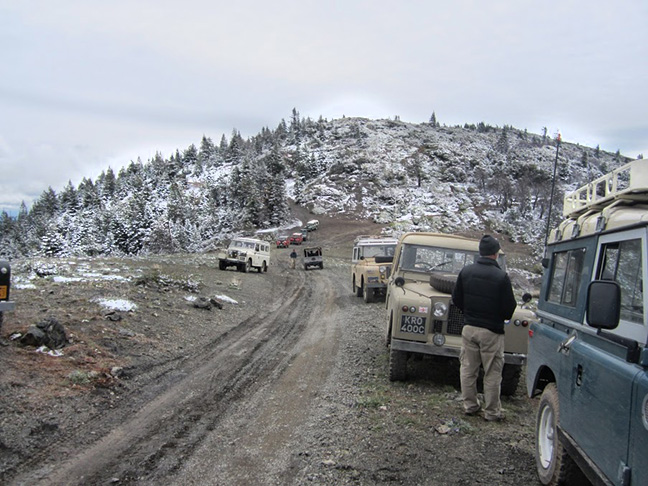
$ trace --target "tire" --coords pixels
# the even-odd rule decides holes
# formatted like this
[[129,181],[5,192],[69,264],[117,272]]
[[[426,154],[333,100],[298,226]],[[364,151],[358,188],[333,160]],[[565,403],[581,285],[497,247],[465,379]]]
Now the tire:
[[323,269],[324,267],[323,263],[320,263],[319,265],[320,269]]
[[363,294],[363,299],[365,303],[369,303],[373,302],[374,298],[374,289],[372,288],[366,288],[365,286]]
[[363,295],[362,287],[358,287],[356,284],[356,281],[354,276],[353,283],[353,294],[354,292],[355,296],[360,297]]
[[517,389],[519,382],[521,374],[521,366],[512,364],[504,364],[502,372],[501,395],[504,396],[513,396]]
[[432,273],[430,276],[430,285],[437,290],[444,293],[452,294],[456,283],[457,275],[444,273]]
[[556,486],[568,483],[577,477],[582,477],[582,474],[575,463],[569,456],[558,439],[557,430],[560,415],[558,391],[555,383],[549,383],[545,388],[541,397],[537,415],[535,437],[535,456],[537,473],[541,483],[546,486]]
[[225,262],[221,261],[219,261],[219,269],[222,270],[226,270],[227,266],[226,267]]
[[304,268],[305,271],[308,270],[308,267],[305,263]]
[[268,269],[267,263],[264,261],[263,260],[262,267],[262,271],[263,273],[267,273]]
[[244,273],[248,273],[252,267],[251,260],[247,260],[244,265],[243,267],[243,271]]
[[394,350],[392,346],[390,349],[389,372],[389,381],[405,381],[407,376],[407,365],[408,355],[406,352],[398,350]]

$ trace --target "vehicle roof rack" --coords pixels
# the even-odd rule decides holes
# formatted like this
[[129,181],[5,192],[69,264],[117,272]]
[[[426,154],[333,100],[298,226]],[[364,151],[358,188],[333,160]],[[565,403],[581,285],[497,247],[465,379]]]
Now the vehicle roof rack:
[[563,216],[567,218],[576,218],[587,212],[599,211],[618,201],[648,202],[648,160],[637,159],[587,184],[572,192],[564,195]]
[[385,242],[391,242],[399,240],[395,237],[376,235],[359,235],[354,239],[354,244],[356,244],[363,240],[368,240],[377,244]]

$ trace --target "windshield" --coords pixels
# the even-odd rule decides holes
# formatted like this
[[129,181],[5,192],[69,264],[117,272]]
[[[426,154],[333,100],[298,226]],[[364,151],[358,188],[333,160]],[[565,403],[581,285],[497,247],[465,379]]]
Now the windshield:
[[463,250],[443,248],[419,245],[405,244],[400,256],[400,269],[421,272],[428,272],[437,271],[447,273],[458,274],[464,266],[475,262],[479,256],[478,252],[474,252]]
[[256,243],[237,240],[234,240],[230,243],[229,248],[244,249],[253,249],[255,248],[255,244]]
[[369,258],[379,256],[393,256],[395,250],[396,244],[386,244],[384,245],[374,245],[362,246],[362,250],[361,255],[365,258]]

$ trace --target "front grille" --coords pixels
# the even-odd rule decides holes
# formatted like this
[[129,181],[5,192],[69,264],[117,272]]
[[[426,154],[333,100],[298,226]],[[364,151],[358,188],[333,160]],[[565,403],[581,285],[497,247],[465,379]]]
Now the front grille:
[[457,306],[450,304],[449,315],[447,327],[447,334],[452,335],[461,335],[461,332],[464,325],[464,321],[463,314]]

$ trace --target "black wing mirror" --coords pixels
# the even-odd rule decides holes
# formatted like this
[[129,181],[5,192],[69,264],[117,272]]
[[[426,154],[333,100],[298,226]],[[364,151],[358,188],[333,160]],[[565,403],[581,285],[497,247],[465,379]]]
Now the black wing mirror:
[[619,284],[615,281],[611,280],[597,280],[591,282],[588,287],[587,302],[587,310],[586,319],[589,326],[599,329],[614,329],[619,325],[620,315],[621,293]]

